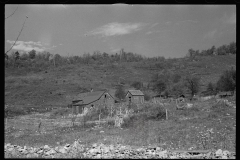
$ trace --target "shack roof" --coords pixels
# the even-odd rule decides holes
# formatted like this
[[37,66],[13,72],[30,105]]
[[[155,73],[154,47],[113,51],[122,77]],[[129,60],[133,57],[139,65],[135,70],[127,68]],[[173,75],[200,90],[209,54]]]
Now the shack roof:
[[144,94],[139,90],[128,90],[127,94],[129,92],[131,95],[136,96],[144,96]]
[[106,91],[93,91],[95,92],[90,92],[83,94],[79,94],[78,97],[77,95],[73,101],[80,101],[78,102],[73,104],[76,105],[85,104],[83,105],[89,104],[99,99]]

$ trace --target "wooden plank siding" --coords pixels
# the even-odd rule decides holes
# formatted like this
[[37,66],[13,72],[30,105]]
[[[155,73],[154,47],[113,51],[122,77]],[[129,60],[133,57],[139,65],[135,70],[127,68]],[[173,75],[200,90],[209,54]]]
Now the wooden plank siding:
[[103,104],[109,106],[114,104],[115,102],[115,100],[108,92],[104,91],[101,93],[98,94],[100,95],[96,95],[93,97],[89,96],[92,94],[90,92],[88,97],[88,95],[87,95],[81,99],[80,103],[73,103],[72,106],[72,113],[75,114],[81,114],[85,111],[83,110],[89,111],[94,108],[101,104]]
[[144,103],[144,95],[140,90],[141,94],[140,96],[140,94],[136,95],[133,94],[134,92],[131,93],[131,91],[128,91],[126,95],[126,100],[130,103]]

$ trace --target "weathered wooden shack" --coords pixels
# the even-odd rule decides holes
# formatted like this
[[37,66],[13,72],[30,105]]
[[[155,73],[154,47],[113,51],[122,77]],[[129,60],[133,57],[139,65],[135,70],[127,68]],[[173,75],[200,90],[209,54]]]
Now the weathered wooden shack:
[[103,91],[95,91],[82,94],[80,94],[77,96],[75,98],[72,102],[72,110],[73,114],[80,114],[84,112],[84,110],[88,110],[94,108],[99,105],[102,104],[109,105],[113,105],[115,101],[113,97],[105,90]]
[[144,94],[139,90],[128,90],[126,94],[126,100],[130,103],[143,103],[144,101]]

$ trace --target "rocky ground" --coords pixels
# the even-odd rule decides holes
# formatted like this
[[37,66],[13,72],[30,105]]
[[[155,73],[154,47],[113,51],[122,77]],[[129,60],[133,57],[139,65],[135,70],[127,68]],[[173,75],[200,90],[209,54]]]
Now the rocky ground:
[[159,147],[137,147],[120,145],[120,144],[116,145],[112,145],[98,144],[96,143],[89,146],[81,144],[81,141],[76,141],[72,144],[67,144],[64,146],[51,147],[47,145],[40,147],[29,147],[25,146],[23,147],[16,145],[9,144],[5,144],[5,148],[4,152],[5,154],[5,158],[98,158],[107,158],[105,159],[112,158],[133,158],[131,159],[140,158],[144,159],[151,158],[161,158],[172,159],[179,158],[183,159],[198,158],[210,159],[214,158],[227,159],[235,159],[235,153],[220,149],[216,150],[202,151],[175,151],[165,150]]

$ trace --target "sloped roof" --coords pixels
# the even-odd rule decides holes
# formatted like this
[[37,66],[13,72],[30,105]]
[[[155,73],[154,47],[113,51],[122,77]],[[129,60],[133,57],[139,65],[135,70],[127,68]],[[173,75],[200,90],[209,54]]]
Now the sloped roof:
[[144,94],[139,90],[129,90],[127,91],[131,93],[129,94],[136,95],[144,96]]
[[107,91],[95,91],[93,92],[88,92],[84,94],[80,94],[77,96],[76,97],[74,100],[74,101],[81,100],[83,100],[78,103],[77,103],[73,105],[82,104],[88,104],[97,100]]
[[118,99],[115,95],[116,89],[108,89],[107,91],[110,95],[111,96],[115,99],[117,100]]

